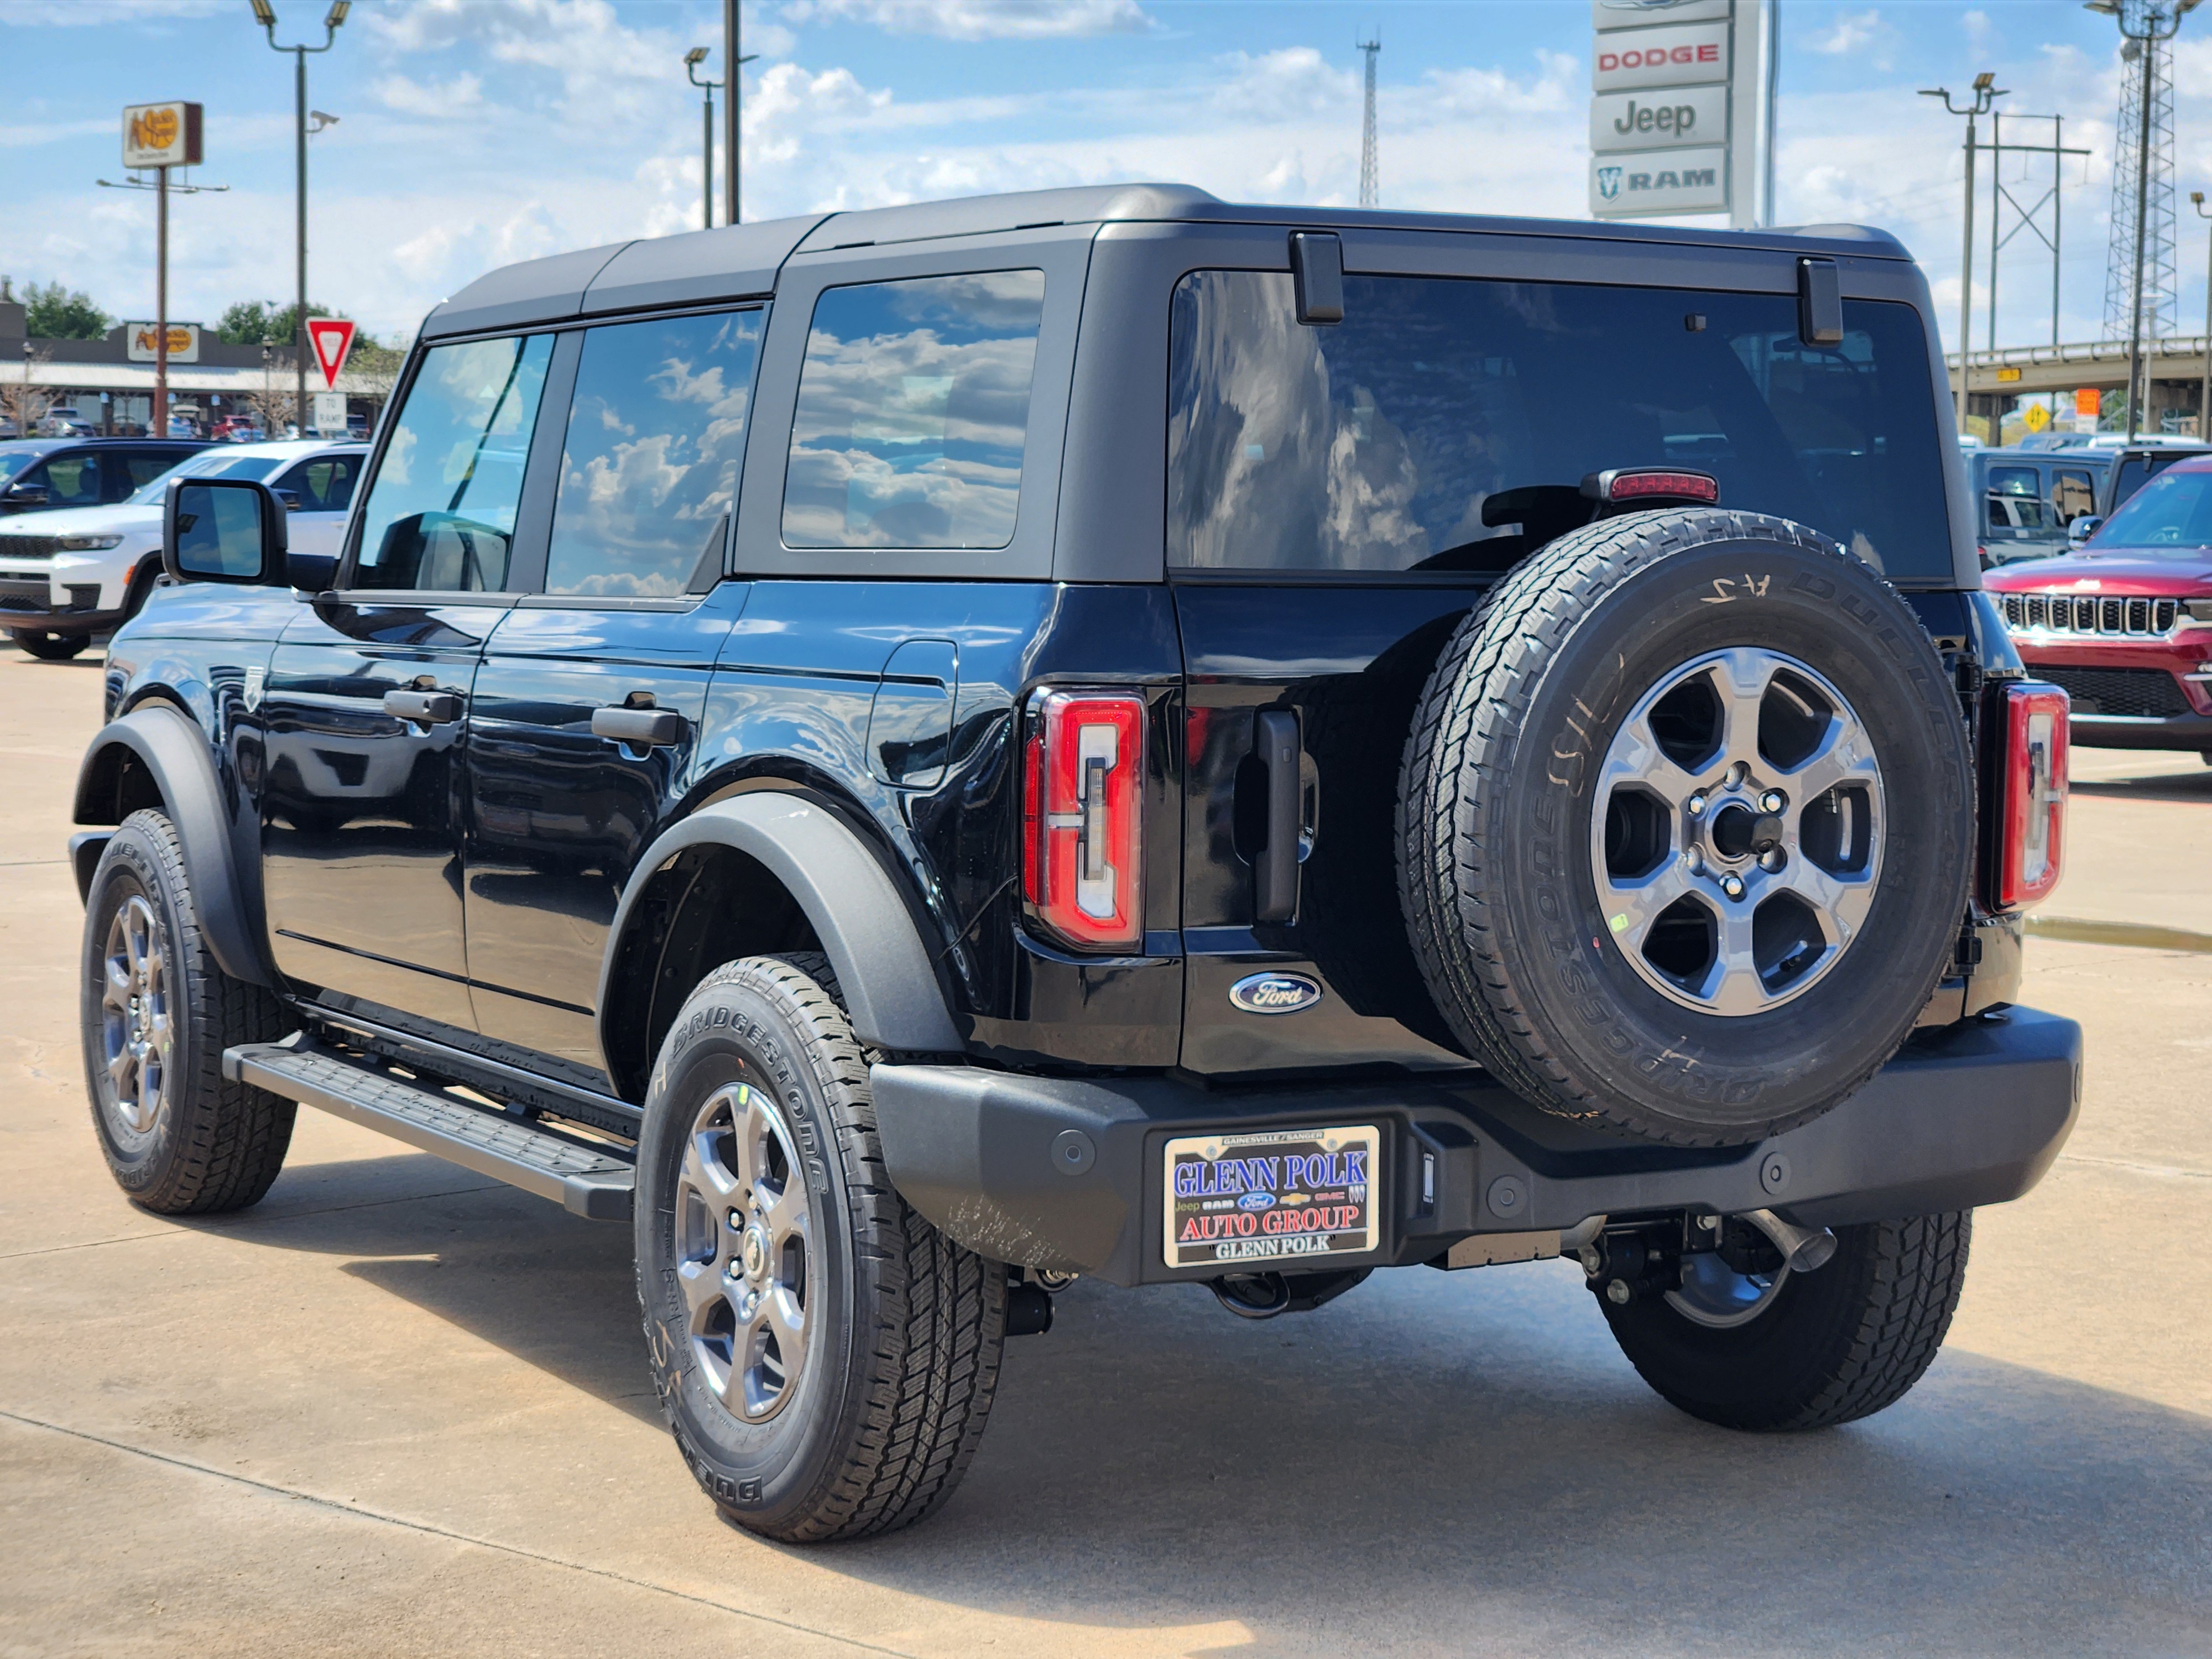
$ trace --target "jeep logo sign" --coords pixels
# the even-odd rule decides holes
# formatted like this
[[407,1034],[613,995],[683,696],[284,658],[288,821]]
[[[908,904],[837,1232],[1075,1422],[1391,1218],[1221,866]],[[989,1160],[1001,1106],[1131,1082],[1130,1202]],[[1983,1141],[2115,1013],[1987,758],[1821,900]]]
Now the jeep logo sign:
[[1294,1013],[1312,1006],[1322,998],[1322,989],[1316,981],[1301,974],[1269,971],[1248,976],[1231,986],[1228,994],[1232,1004],[1243,1012],[1269,1015]]

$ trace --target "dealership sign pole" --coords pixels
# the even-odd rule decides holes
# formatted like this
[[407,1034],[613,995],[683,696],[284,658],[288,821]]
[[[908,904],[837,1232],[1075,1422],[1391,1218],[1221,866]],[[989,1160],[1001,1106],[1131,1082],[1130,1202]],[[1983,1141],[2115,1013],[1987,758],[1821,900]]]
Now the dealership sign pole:
[[1595,35],[1589,210],[1597,218],[1638,218],[1726,212],[1734,228],[1759,225],[1765,131],[1760,105],[1767,88],[1768,7],[1759,0],[1592,0]]

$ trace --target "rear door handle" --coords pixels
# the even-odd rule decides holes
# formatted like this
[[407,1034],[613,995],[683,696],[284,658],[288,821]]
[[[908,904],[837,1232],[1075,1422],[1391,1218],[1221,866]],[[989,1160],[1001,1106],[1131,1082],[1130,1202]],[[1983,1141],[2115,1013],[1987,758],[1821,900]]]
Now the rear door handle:
[[1297,716],[1292,710],[1261,710],[1255,715],[1255,750],[1265,767],[1266,843],[1255,865],[1255,920],[1263,922],[1285,922],[1295,919],[1299,890],[1300,793],[1300,737]]
[[591,729],[594,735],[639,747],[674,746],[682,741],[687,726],[683,714],[674,710],[616,706],[596,708],[592,714]]
[[459,696],[452,692],[397,690],[386,692],[383,700],[384,711],[402,720],[425,728],[459,720],[463,706]]

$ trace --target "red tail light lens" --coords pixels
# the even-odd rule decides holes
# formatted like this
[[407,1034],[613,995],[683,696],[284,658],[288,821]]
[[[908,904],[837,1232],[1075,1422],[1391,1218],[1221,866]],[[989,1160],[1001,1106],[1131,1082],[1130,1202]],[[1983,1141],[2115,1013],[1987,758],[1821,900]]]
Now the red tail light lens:
[[1032,916],[1069,945],[1089,950],[1133,950],[1141,945],[1143,930],[1140,855],[1145,703],[1135,693],[1083,692],[1044,693],[1032,703],[1025,751],[1023,878]]
[[2062,872],[2063,823],[2069,757],[2069,698],[2065,690],[2046,683],[2026,682],[2008,687],[2004,807],[2005,817],[1997,896],[2000,908],[2026,907],[2041,901],[2055,889]]

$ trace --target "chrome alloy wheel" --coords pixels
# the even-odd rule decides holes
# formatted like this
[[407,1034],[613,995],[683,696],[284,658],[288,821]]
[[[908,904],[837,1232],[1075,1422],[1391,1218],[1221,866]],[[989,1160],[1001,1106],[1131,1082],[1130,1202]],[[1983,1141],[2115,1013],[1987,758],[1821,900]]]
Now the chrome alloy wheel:
[[1876,892],[1884,820],[1881,777],[1869,735],[1833,684],[1802,662],[1768,649],[1742,647],[1704,655],[1670,672],[1635,705],[1612,740],[1594,790],[1591,860],[1596,893],[1614,940],[1636,973],[1670,1000],[1703,1012],[1735,1018],[1763,1013],[1802,995],[1832,969],[1866,920]]
[[1784,1263],[1768,1272],[1747,1274],[1735,1272],[1715,1252],[1704,1252],[1684,1257],[1681,1287],[1666,1292],[1665,1303],[1694,1323],[1711,1328],[1734,1328],[1748,1323],[1767,1310],[1790,1276],[1791,1269]]
[[122,1129],[141,1137],[152,1133],[165,1103],[173,1036],[167,962],[161,951],[158,920],[146,896],[134,893],[114,912],[103,953],[102,1028],[104,1063],[112,1095],[107,1109]]
[[677,1274],[688,1311],[690,1339],[708,1385],[733,1413],[747,1422],[765,1422],[792,1399],[805,1362],[814,1251],[804,1176],[790,1131],[769,1096],[745,1084],[735,1082],[716,1091],[702,1106],[688,1138],[677,1187]]

